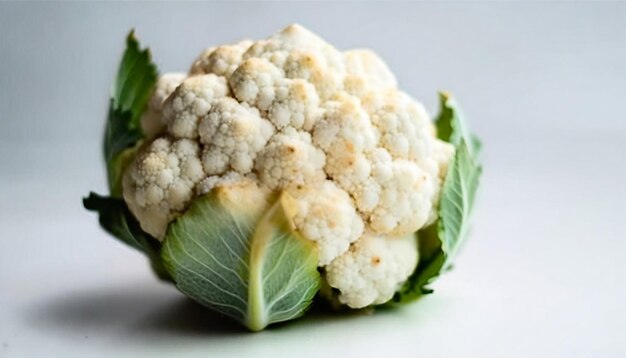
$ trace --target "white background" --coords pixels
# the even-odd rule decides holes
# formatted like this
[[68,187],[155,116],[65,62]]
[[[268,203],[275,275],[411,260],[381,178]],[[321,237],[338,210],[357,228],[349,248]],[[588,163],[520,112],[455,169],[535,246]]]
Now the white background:
[[[286,3],[154,4],[0,3],[0,357],[183,356],[222,357],[333,357],[626,357],[626,89],[626,4],[614,3],[487,3],[358,4]],[[174,288],[155,281],[141,255],[110,238],[98,228],[96,217],[82,209],[81,198],[91,190],[106,192],[100,146],[107,96],[128,29],[135,27],[143,43],[150,46],[162,71],[185,70],[204,47],[248,37],[263,38],[292,22],[300,22],[342,49],[367,46],[380,53],[397,75],[404,90],[423,101],[433,113],[436,109],[436,90],[447,89],[456,94],[477,133],[484,139],[485,171],[471,237],[458,259],[455,269],[435,284],[436,293],[408,307],[393,311],[343,318],[313,317],[257,334],[245,333],[186,300]]]

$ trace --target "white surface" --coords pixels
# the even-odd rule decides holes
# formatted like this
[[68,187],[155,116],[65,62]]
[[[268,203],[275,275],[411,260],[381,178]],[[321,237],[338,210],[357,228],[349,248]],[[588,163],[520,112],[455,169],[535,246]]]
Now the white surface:
[[[626,357],[626,179],[626,110],[626,4],[343,4],[331,7],[317,4],[209,4],[1,4],[0,16],[0,357],[185,356],[222,357],[422,356],[429,357]],[[185,69],[202,47],[256,34],[262,38],[294,20],[309,26],[340,47],[371,46],[383,54],[407,91],[434,107],[436,89],[445,88],[455,91],[485,145],[485,173],[471,237],[456,264],[456,269],[437,282],[435,294],[400,310],[345,318],[313,317],[257,334],[243,333],[184,299],[174,288],[156,282],[141,255],[107,237],[97,226],[96,217],[82,209],[79,198],[91,190],[105,191],[104,176],[99,149],[107,93],[127,29],[134,25],[144,43],[150,44],[163,70]]]

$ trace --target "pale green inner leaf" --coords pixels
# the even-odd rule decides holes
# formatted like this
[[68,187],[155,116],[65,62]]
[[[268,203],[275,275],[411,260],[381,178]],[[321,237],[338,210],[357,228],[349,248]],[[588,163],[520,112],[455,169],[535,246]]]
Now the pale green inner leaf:
[[170,225],[162,250],[162,254],[166,267],[181,291],[200,303],[235,319],[253,330],[261,330],[269,324],[293,319],[303,314],[319,288],[320,278],[316,268],[317,253],[313,245],[291,230],[280,200],[276,201],[262,218],[223,205],[217,196],[210,193],[197,199],[183,216]]

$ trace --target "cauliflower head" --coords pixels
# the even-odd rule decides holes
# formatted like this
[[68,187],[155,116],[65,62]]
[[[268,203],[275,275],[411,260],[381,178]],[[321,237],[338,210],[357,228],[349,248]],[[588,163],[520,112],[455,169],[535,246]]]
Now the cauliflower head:
[[302,316],[314,301],[328,300],[331,307],[361,308],[410,302],[432,291],[429,284],[449,266],[465,236],[482,168],[479,161],[480,141],[469,131],[455,99],[445,92],[440,94],[441,111],[433,122],[421,104],[399,89],[395,76],[375,53],[361,49],[340,51],[300,25],[292,25],[262,41],[247,40],[206,49],[194,60],[188,72],[159,74],[148,49],[142,49],[131,31],[110,98],[103,145],[110,196],[92,193],[82,201],[86,209],[99,213],[100,225],[110,234],[147,255],[154,272],[194,300],[241,323],[253,331]]
[[171,222],[185,213],[195,198],[220,188],[236,187],[253,181],[257,191],[287,193],[296,200],[291,223],[295,231],[314,244],[318,251],[318,265],[328,284],[337,292],[340,302],[354,309],[387,302],[414,271],[418,262],[418,251],[414,233],[437,219],[437,207],[443,180],[455,148],[450,144],[438,139],[430,117],[421,104],[399,89],[394,76],[382,59],[369,50],[338,50],[313,33],[299,25],[292,25],[260,42],[247,40],[204,50],[194,62],[188,74],[163,74],[158,80],[141,123],[148,138],[126,171],[123,180],[123,198],[143,230],[159,240],[163,239]]

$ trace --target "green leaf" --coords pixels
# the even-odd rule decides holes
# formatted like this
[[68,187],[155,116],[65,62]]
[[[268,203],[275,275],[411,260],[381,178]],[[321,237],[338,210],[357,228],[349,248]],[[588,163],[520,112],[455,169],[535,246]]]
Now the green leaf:
[[113,236],[147,255],[156,274],[163,279],[170,279],[162,264],[160,256],[160,243],[141,229],[139,224],[130,211],[122,198],[122,188],[121,184],[124,171],[134,158],[143,137],[139,122],[142,113],[152,92],[158,76],[156,66],[152,63],[150,53],[148,49],[141,50],[133,31],[127,37],[126,46],[113,87],[106,124],[104,140],[104,155],[106,163],[110,197],[106,197],[93,193],[82,200],[85,209],[99,213],[100,226]]
[[214,190],[208,195],[195,199],[188,211],[169,226],[162,250],[162,256],[166,267],[181,291],[198,302],[238,321],[254,331],[261,330],[270,324],[289,320],[302,316],[320,287],[320,276],[317,270],[317,251],[313,243],[300,237],[291,227],[290,220],[294,204],[291,198],[285,193],[268,208],[251,212],[247,206],[228,199],[228,193]]
[[117,155],[113,157],[107,166],[107,174],[111,196],[121,199],[123,190],[122,185],[122,179],[125,171],[134,159],[141,143],[141,141],[134,146],[123,150]]
[[107,166],[109,186],[112,196],[121,198],[121,175],[134,155],[134,150],[143,136],[140,124],[140,117],[144,110],[158,78],[158,72],[156,66],[152,61],[149,49],[142,50],[132,30],[127,37],[127,46],[121,61],[113,88],[105,130],[104,145],[104,153]]
[[439,92],[440,108],[440,112],[435,121],[435,126],[437,130],[437,134],[438,138],[449,143],[455,143],[452,139],[453,135],[453,121],[457,121],[458,117],[455,112],[455,107],[449,104],[452,104],[451,97],[448,93],[444,92]]
[[450,94],[446,92],[440,92],[439,96],[440,100],[440,112],[435,121],[435,125],[437,129],[437,134],[440,139],[452,144],[456,147],[460,146],[461,141],[465,141],[468,146],[468,150],[473,156],[477,156],[481,144],[478,138],[470,132],[463,113],[454,97]]
[[95,193],[91,192],[89,196],[83,199],[83,205],[87,210],[99,213],[99,221],[102,228],[107,232],[121,241],[132,247],[146,254],[150,260],[153,269],[158,276],[162,279],[170,279],[163,266],[160,256],[160,243],[155,239],[141,229],[139,224],[130,212],[125,202],[121,199],[101,196]]
[[439,207],[440,223],[438,226],[439,234],[442,244],[442,249],[447,255],[451,256],[459,246],[460,241],[466,234],[468,221],[478,183],[478,180],[482,170],[472,157],[464,140],[461,140],[451,164],[451,169],[444,182]]
[[455,145],[455,153],[450,163],[441,191],[441,195],[438,209],[439,218],[436,223],[422,230],[417,233],[419,246],[420,258],[417,269],[394,297],[394,302],[404,302],[411,301],[433,291],[427,287],[444,270],[448,268],[453,258],[467,233],[468,225],[482,169],[477,158],[481,145],[477,137],[470,133],[456,102],[447,94],[441,94],[441,112],[436,121],[439,138]]

